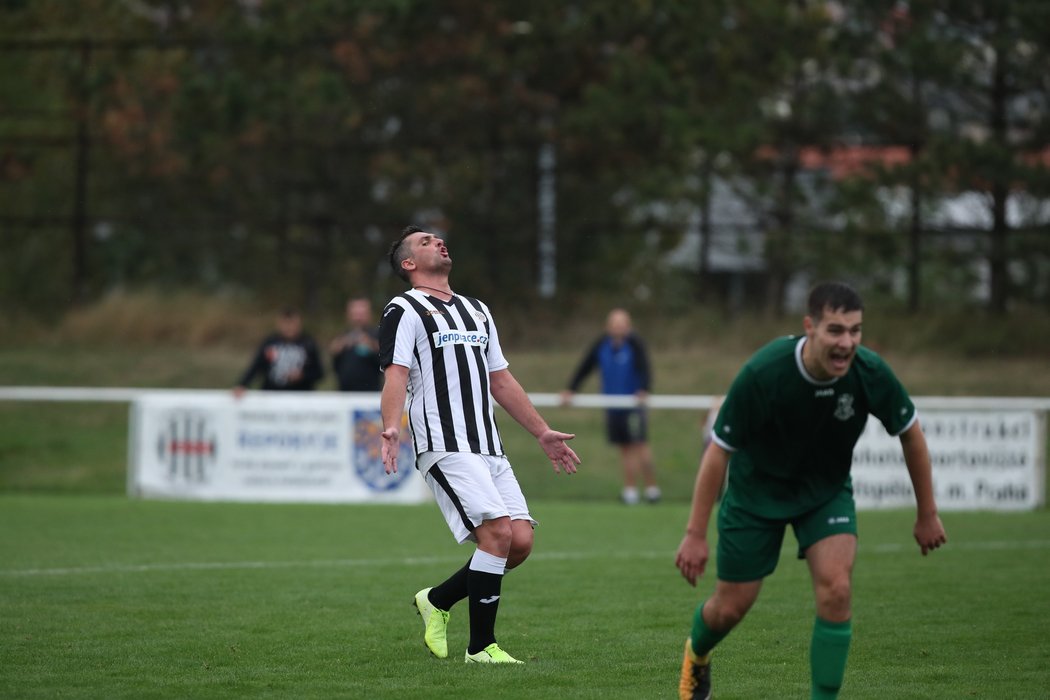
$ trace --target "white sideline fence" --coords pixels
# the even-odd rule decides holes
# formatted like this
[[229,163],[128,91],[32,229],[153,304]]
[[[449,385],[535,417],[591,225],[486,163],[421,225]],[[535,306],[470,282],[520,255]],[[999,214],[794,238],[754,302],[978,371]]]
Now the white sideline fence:
[[[385,475],[378,455],[379,395],[374,393],[285,393],[250,391],[238,400],[227,390],[0,386],[0,401],[129,403],[128,491],[131,496],[242,501],[411,503],[429,499],[429,492],[413,468],[403,469],[397,478]],[[1028,510],[1045,506],[1048,397],[955,397],[913,396],[929,444],[938,502],[942,510]],[[854,452],[853,485],[859,509],[908,507],[915,503],[900,446],[872,417]],[[711,395],[651,395],[645,404],[651,409],[707,412],[718,397]],[[570,406],[589,410],[638,405],[635,398],[576,393]],[[560,393],[531,393],[529,398],[539,408],[562,406]]]
[[[198,389],[76,387],[0,386],[0,401],[75,402],[106,402],[129,403],[143,396],[156,393],[179,394],[189,396],[222,391]],[[919,396],[912,398],[918,408],[942,410],[1028,410],[1050,413],[1050,397],[959,397]],[[708,410],[718,395],[651,395],[645,405],[654,409],[683,409]],[[597,394],[575,394],[572,403],[573,407],[588,408],[631,407],[637,405],[637,400],[632,397],[620,397]],[[529,397],[537,407],[553,407],[561,405],[561,395],[556,393],[529,393]],[[338,395],[367,397],[373,394],[346,392]],[[310,396],[324,396],[335,392],[316,392],[304,394]]]

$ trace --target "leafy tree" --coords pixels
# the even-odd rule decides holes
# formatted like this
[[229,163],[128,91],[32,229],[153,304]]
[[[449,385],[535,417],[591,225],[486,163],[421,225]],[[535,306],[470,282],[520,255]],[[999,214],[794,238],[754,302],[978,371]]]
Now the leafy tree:
[[[859,143],[872,147],[876,155],[861,176],[867,180],[861,193],[868,206],[863,208],[870,213],[873,204],[884,213],[875,228],[901,227],[908,233],[903,255],[892,254],[892,262],[904,258],[907,271],[907,307],[913,313],[920,310],[923,260],[932,253],[923,246],[927,233],[924,212],[937,202],[943,183],[935,156],[939,149],[933,143],[950,139],[952,134],[932,128],[930,112],[939,99],[941,86],[950,82],[956,58],[936,36],[934,30],[934,9],[928,4],[903,5],[895,0],[874,3],[855,2],[848,6],[849,19],[839,37],[839,51],[845,60],[843,73],[852,96],[848,118]],[[874,197],[873,185],[884,188],[894,195],[899,192],[907,192],[907,211],[897,216],[885,216],[886,205]],[[885,155],[900,147],[906,148],[907,158],[902,162],[889,162]]]
[[829,149],[843,133],[843,107],[839,88],[833,80],[836,56],[833,51],[836,27],[824,3],[796,2],[760,2],[735,11],[731,30],[738,45],[728,69],[742,84],[745,96],[734,101],[738,104],[750,102],[752,112],[739,115],[743,122],[730,148],[732,168],[725,173],[734,182],[736,194],[746,200],[759,217],[765,234],[764,256],[767,270],[765,305],[768,314],[783,312],[786,289],[793,275],[806,266],[806,240],[825,235],[830,213],[827,209],[832,183],[822,171],[804,170],[801,159],[803,148]]
[[[52,308],[123,285],[196,286],[333,309],[350,292],[383,297],[400,288],[381,264],[387,243],[407,222],[421,223],[446,232],[456,258],[459,287],[505,302],[532,305],[540,272],[549,272],[549,236],[556,227],[560,310],[589,290],[622,297],[645,285],[659,294],[665,259],[699,209],[706,243],[710,242],[713,185],[727,183],[749,206],[766,235],[767,309],[778,312],[794,276],[849,269],[887,287],[901,256],[909,262],[911,306],[918,309],[920,282],[935,283],[923,214],[952,188],[987,192],[993,303],[1002,306],[1039,274],[1040,232],[1036,213],[1028,233],[1006,228],[1006,205],[1023,190],[1034,202],[1046,197],[1046,166],[1035,155],[1046,137],[1046,13],[1036,3],[945,0],[930,5],[764,0],[749,3],[555,2],[376,0],[357,2],[143,2],[43,0],[0,4],[0,138],[1,296],[23,305]],[[909,148],[908,164],[843,183],[802,158],[856,142]],[[884,187],[907,187],[912,201],[907,256],[878,197]],[[556,221],[540,217],[539,202],[556,185]],[[704,253],[695,292],[710,299]],[[965,282],[941,277],[954,293]],[[1029,283],[1024,293],[1050,297]]]
[[1048,98],[1046,68],[1050,59],[1050,11],[1044,3],[1015,1],[997,2],[990,0],[946,0],[938,5],[940,12],[935,18],[940,39],[957,54],[956,70],[946,90],[953,98],[946,111],[956,132],[954,141],[943,145],[943,156],[957,179],[956,190],[975,190],[983,194],[989,215],[988,236],[989,310],[995,313],[1005,313],[1020,281],[1011,280],[1011,240],[1014,234],[1006,213],[1010,202],[1026,192],[1037,191],[1046,177],[1047,164],[1037,157],[1045,148],[1048,123]]

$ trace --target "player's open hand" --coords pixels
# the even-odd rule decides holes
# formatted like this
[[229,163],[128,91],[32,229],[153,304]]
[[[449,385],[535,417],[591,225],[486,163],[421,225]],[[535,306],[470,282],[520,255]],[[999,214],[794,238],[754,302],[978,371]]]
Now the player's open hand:
[[400,431],[394,427],[381,432],[382,443],[381,450],[381,454],[386,474],[397,473],[397,461],[400,444]]
[[709,556],[709,548],[706,539],[687,533],[684,537],[677,552],[675,563],[680,572],[690,585],[695,587],[697,579],[703,575]]
[[914,530],[914,537],[920,547],[923,557],[931,551],[946,543],[947,539],[945,530],[938,515],[934,514],[933,515],[920,517],[916,522]]
[[569,440],[575,438],[575,434],[568,434],[548,429],[537,438],[541,447],[551,462],[555,472],[559,473],[563,470],[568,474],[576,473],[577,467],[581,461],[574,451],[565,443]]

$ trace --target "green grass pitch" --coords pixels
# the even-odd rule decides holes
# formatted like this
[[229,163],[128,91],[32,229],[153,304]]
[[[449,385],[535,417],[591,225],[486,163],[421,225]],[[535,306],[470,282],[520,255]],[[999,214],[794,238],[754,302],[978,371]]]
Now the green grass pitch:
[[[672,562],[688,509],[681,503],[631,508],[601,503],[534,502],[534,514],[540,521],[533,558],[505,579],[497,633],[504,648],[527,663],[526,667],[469,667],[461,662],[467,636],[465,603],[452,610],[449,660],[432,659],[422,644],[422,627],[409,602],[417,589],[433,584],[467,559],[472,549],[455,545],[433,505],[397,507],[216,504],[132,501],[119,497],[0,495],[0,698],[216,698],[674,698],[681,650],[695,604],[712,588],[707,577],[695,591],[680,578]],[[950,544],[924,559],[911,542],[910,512],[861,512],[861,545],[855,574],[854,635],[843,698],[1046,698],[1050,689],[1050,512],[945,514]],[[808,698],[808,647],[814,608],[804,565],[794,559],[790,534],[779,566],[747,620],[717,649],[713,677],[718,698]]]

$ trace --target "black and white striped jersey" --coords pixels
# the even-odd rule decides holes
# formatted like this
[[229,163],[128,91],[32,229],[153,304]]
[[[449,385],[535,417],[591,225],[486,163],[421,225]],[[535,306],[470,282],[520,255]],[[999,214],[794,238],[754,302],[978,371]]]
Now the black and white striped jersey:
[[466,452],[497,456],[504,454],[494,415],[494,402],[490,392],[489,373],[507,368],[508,364],[501,350],[495,325],[488,307],[477,299],[456,295],[448,302],[414,289],[394,297],[384,309],[380,324],[380,367],[384,369],[394,363],[408,368],[408,417],[416,453],[433,452]]

